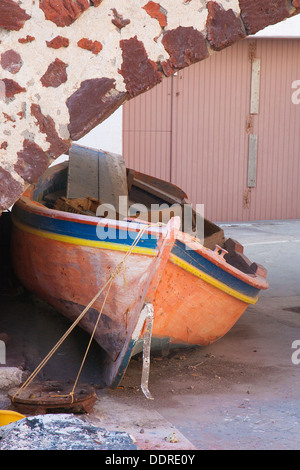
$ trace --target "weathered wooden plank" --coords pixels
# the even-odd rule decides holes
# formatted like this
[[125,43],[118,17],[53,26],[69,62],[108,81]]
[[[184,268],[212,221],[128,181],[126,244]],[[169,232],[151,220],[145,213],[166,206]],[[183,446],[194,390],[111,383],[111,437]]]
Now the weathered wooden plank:
[[[77,198],[93,198],[100,201],[103,204],[108,204],[114,207],[116,214],[122,213],[123,217],[127,217],[128,198],[127,173],[125,163],[122,156],[116,154],[104,152],[81,146],[73,145],[69,153],[69,163],[67,193],[67,199]],[[124,196],[123,202],[120,207],[119,196]],[[105,214],[99,214],[100,216]]]
[[73,145],[69,152],[69,166],[68,173],[67,194],[67,198],[75,198],[90,197],[98,199],[98,189],[99,185],[98,176],[98,151],[85,147]]
[[[123,214],[124,218],[127,216],[128,200],[128,196],[127,175],[125,163],[122,157],[116,154],[103,152],[98,152],[99,164],[99,168],[98,166],[99,176],[98,199],[103,203],[112,205],[115,209],[117,213]],[[123,196],[123,203],[118,199]]]
[[259,112],[260,98],[260,77],[261,63],[259,58],[253,58],[252,61],[251,83],[251,96],[250,113],[253,114],[258,114]]

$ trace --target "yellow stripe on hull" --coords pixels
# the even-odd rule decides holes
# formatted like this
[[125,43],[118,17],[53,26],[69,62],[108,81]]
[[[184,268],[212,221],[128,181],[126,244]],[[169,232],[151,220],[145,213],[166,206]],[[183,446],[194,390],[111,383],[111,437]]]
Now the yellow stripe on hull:
[[[22,231],[41,237],[70,244],[111,250],[118,251],[126,252],[130,249],[130,245],[120,244],[108,242],[100,241],[96,241],[78,238],[64,235],[60,235],[50,232],[36,229],[20,222],[13,217],[13,222],[16,227]],[[157,256],[157,251],[149,248],[143,248],[138,246],[133,249],[133,253],[145,255],[150,256]]]
[[204,281],[214,286],[220,290],[248,304],[254,305],[258,301],[258,297],[253,298],[245,295],[229,287],[225,284],[217,280],[211,276],[201,271],[175,255],[171,254],[170,258],[173,263],[188,272],[198,277]]
[[[50,232],[36,229],[20,222],[13,217],[13,222],[16,227],[22,231],[41,237],[45,238],[70,244],[103,249],[126,252],[130,247],[130,245],[126,245],[108,242],[88,240],[64,235],[60,235]],[[245,295],[229,287],[225,284],[217,280],[211,276],[201,271],[175,255],[171,254],[170,259],[173,263],[188,272],[196,276],[206,282],[214,286],[220,290],[248,304],[254,305],[258,301],[258,297],[253,298]],[[133,249],[133,253],[135,253],[150,256],[157,256],[157,251],[149,248],[136,247]]]

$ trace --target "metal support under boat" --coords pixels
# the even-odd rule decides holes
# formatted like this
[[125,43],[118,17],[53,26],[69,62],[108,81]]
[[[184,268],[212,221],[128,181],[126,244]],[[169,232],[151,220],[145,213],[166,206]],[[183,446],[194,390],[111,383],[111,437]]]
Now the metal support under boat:
[[144,308],[147,310],[147,314],[146,321],[144,337],[143,350],[143,365],[141,385],[142,390],[147,399],[153,399],[148,387],[150,368],[150,359],[151,345],[152,331],[154,315],[154,309],[152,303],[147,303]]

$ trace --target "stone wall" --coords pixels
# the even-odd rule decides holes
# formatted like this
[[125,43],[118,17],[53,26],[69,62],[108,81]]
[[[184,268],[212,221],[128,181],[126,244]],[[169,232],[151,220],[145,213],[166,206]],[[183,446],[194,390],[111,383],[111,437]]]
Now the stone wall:
[[300,12],[300,1],[274,0],[162,0],[158,2],[143,0],[18,0],[0,0],[0,212],[10,207],[20,196],[26,187],[36,181],[53,160],[68,150],[72,142],[79,139],[104,120],[124,102],[148,90],[178,70],[209,57],[213,52],[218,51],[268,26]]

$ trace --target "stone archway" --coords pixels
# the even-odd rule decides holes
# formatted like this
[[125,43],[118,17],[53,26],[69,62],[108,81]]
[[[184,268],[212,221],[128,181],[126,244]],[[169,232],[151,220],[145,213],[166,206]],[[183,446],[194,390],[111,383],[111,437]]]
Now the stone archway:
[[41,0],[37,2],[33,0],[0,0],[0,200],[0,213],[11,206],[29,185],[36,182],[53,160],[68,150],[72,141],[76,141],[105,119],[124,102],[150,89],[178,70],[209,57],[213,52],[221,50],[269,25],[277,23],[300,12],[300,0],[220,0],[216,1],[196,0],[162,0],[158,2],[142,0]]

